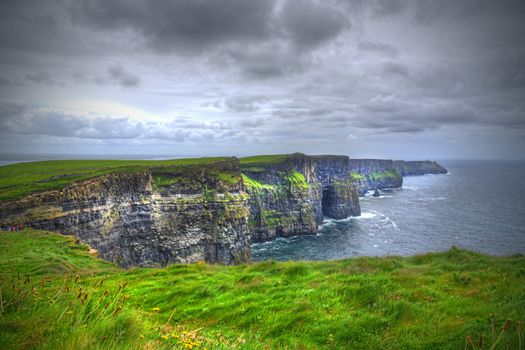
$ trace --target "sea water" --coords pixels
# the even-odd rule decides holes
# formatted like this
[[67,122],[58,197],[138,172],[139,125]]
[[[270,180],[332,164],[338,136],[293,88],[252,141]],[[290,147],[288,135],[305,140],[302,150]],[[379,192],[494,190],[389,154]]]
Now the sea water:
[[404,178],[403,188],[382,192],[380,198],[368,195],[360,199],[362,216],[341,220],[326,219],[315,235],[283,238],[270,242],[252,245],[253,260],[315,260],[338,259],[357,256],[408,255],[447,250],[452,246],[495,255],[525,254],[525,162],[497,161],[472,161],[441,161],[450,173],[445,175],[408,176]]

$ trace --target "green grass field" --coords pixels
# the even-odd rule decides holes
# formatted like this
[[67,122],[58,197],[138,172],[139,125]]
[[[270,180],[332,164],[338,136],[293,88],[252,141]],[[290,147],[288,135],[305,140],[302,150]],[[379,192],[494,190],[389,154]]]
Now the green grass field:
[[86,246],[75,243],[73,238],[27,229],[22,232],[0,232],[0,349],[296,349],[463,349],[468,335],[467,349],[478,349],[479,336],[483,334],[484,349],[524,349],[524,333],[519,322],[525,315],[525,256],[491,257],[452,248],[447,252],[409,257],[362,258],[321,262],[267,262],[236,266],[223,266],[200,264],[171,266],[163,269],[139,268],[124,270],[89,255]]
[[145,171],[152,168],[164,168],[185,165],[207,164],[226,159],[223,156],[213,158],[193,158],[151,161],[145,160],[66,160],[31,162],[13,164],[0,167],[0,202],[4,202],[19,199],[32,193],[63,188],[72,183],[92,178],[109,173],[122,172],[136,172]]

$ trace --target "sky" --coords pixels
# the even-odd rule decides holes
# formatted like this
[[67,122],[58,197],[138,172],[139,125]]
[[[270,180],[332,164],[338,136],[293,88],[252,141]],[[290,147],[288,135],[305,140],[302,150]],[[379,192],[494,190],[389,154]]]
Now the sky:
[[521,0],[256,0],[155,0],[55,0],[0,0],[0,152],[192,156],[243,155],[300,152],[311,154],[344,154],[359,158],[431,159],[466,158],[525,159],[525,2]]

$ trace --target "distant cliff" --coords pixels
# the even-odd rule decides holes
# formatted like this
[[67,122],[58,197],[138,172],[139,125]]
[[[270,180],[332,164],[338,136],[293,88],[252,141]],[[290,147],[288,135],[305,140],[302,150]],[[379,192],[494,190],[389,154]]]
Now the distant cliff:
[[349,168],[352,178],[358,185],[360,195],[363,196],[367,191],[371,190],[391,188],[398,188],[402,187],[403,180],[401,175],[394,166],[394,162],[391,160],[369,159],[349,159]]
[[394,162],[394,166],[398,173],[402,176],[422,175],[429,174],[444,174],[448,173],[447,169],[442,166],[436,162],[427,160],[423,161],[408,161],[396,160]]
[[337,219],[360,215],[359,196],[370,190],[402,187],[402,175],[416,175],[430,173],[443,173],[447,170],[431,161],[413,162],[367,159],[350,159],[346,156],[310,156],[297,153],[289,155],[273,155],[242,158],[215,158],[157,162],[127,162],[63,161],[58,165],[53,162],[28,163],[3,167],[0,172],[0,226],[22,223],[37,228],[73,235],[97,249],[101,257],[124,266],[161,266],[176,262],[195,262],[201,260],[211,263],[231,264],[249,261],[251,256],[250,244],[295,235],[314,234],[325,217]]

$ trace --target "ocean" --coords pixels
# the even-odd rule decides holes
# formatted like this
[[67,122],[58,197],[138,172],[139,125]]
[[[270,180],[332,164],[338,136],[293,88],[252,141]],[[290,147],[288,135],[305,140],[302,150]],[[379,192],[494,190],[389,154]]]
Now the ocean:
[[255,261],[270,259],[279,260],[318,260],[339,259],[358,256],[411,255],[420,253],[444,251],[454,246],[478,252],[497,255],[525,254],[525,162],[501,161],[440,161],[450,172],[444,175],[405,176],[403,188],[382,192],[380,198],[368,195],[361,199],[362,216],[342,220],[326,220],[315,235],[280,238],[274,241],[252,245],[252,256]]

